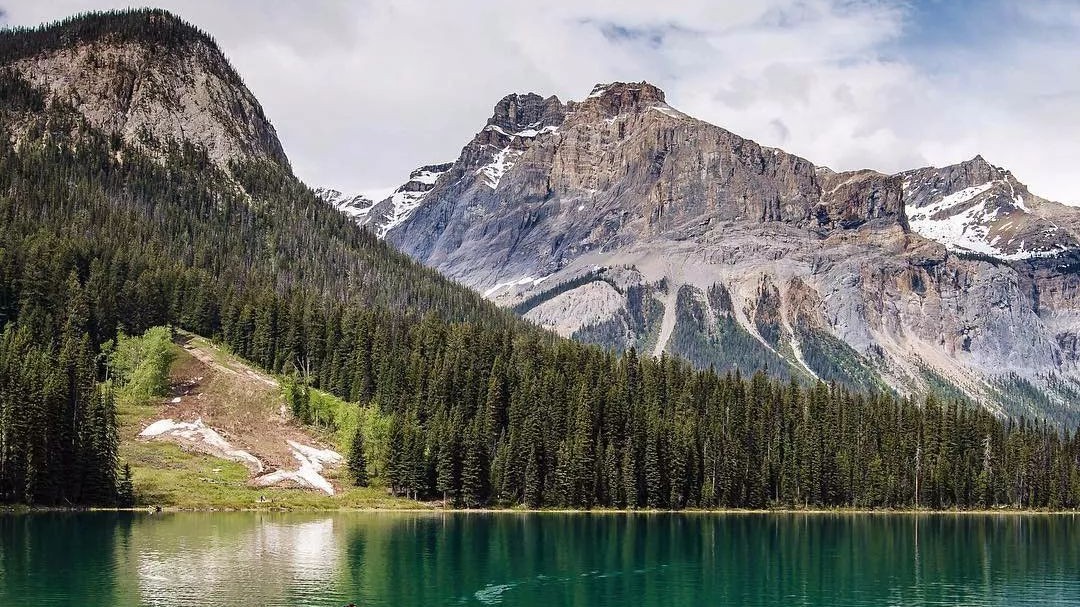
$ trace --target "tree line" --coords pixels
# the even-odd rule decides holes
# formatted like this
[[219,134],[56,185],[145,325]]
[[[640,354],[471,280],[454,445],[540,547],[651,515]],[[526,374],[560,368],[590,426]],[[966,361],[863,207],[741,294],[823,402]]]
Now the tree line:
[[[294,328],[288,314],[268,314],[241,333],[224,327],[221,339],[234,351],[280,373],[308,373],[306,381],[390,418],[387,437],[361,436],[369,451],[360,473],[379,475],[395,493],[416,498],[442,499],[459,506],[674,508],[858,507],[863,508],[1075,508],[1080,502],[1080,436],[1039,421],[999,419],[985,409],[929,396],[918,402],[882,392],[856,392],[837,384],[773,381],[760,371],[750,377],[697,370],[675,357],[639,357],[633,349],[622,355],[566,342],[551,342],[534,333],[489,332],[468,323],[445,323],[434,315],[418,316],[383,311],[339,309],[307,322],[314,332]],[[279,338],[261,342],[247,338],[260,332]],[[314,361],[299,367],[277,361]]]

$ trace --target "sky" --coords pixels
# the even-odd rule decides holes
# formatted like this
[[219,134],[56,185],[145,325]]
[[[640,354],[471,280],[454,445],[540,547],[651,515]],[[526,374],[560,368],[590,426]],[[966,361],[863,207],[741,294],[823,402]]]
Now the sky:
[[[991,163],[1011,169],[1036,195],[1080,205],[1080,37],[1080,0],[667,0],[554,0],[532,1],[464,0],[161,0],[157,3],[212,34],[269,115],[297,174],[310,185],[362,192],[400,185],[417,166],[454,160],[506,93],[532,92],[580,101],[599,82],[647,80],[663,89],[673,107],[766,145],[781,148],[837,170],[871,168],[886,172],[959,162],[981,153]],[[33,25],[84,11],[140,5],[110,0],[0,0],[4,25]]]

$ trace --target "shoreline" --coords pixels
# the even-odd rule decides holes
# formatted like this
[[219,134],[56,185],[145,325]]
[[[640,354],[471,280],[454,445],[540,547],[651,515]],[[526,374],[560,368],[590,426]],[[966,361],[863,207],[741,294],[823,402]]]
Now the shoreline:
[[215,514],[230,513],[312,514],[386,513],[511,515],[544,514],[601,515],[665,515],[674,514],[697,515],[929,515],[971,515],[978,516],[1001,515],[1019,516],[1050,515],[1055,516],[1080,515],[1080,510],[1057,510],[1013,509],[1009,508],[964,510],[958,509],[907,509],[821,508],[799,509],[786,508],[768,509],[694,509],[672,510],[642,509],[573,509],[483,508],[467,509],[431,507],[401,508],[253,508],[208,507],[204,508],[189,508],[166,506],[157,507],[109,508],[97,507],[75,508],[19,506],[0,507],[0,514],[76,513],[97,512],[120,512],[152,514],[199,513]]

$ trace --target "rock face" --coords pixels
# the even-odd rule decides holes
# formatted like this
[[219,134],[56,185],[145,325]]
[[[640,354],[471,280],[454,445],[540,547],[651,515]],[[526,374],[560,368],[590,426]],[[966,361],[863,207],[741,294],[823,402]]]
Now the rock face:
[[777,149],[768,148],[672,109],[661,90],[645,82],[599,85],[581,102],[512,94],[497,103],[493,116],[406,217],[385,231],[385,238],[407,253],[561,334],[614,347],[680,354],[703,366],[750,371],[762,367],[797,378],[835,380],[862,387],[887,385],[904,394],[934,388],[963,393],[995,409],[1061,417],[1080,408],[1076,337],[1080,329],[1080,276],[1077,272],[1079,212],[1034,196],[1008,172],[979,158],[946,168],[923,168],[891,176],[868,170],[838,173]]
[[188,142],[204,148],[212,162],[226,168],[232,160],[266,159],[289,166],[275,131],[256,100],[209,36],[161,9],[85,15],[32,30],[14,30],[0,35],[0,63],[46,94],[46,102],[69,104],[92,126],[117,135],[153,153],[172,142]]

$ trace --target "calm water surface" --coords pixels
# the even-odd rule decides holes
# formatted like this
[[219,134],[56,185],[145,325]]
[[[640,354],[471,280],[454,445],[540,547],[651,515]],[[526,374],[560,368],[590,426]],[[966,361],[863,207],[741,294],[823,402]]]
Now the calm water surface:
[[337,606],[353,601],[362,606],[683,606],[716,605],[776,606],[951,605],[1080,605],[1080,520],[1076,516],[659,514],[489,514],[367,513],[318,515],[234,513],[158,514],[81,513],[0,516],[0,605]]

